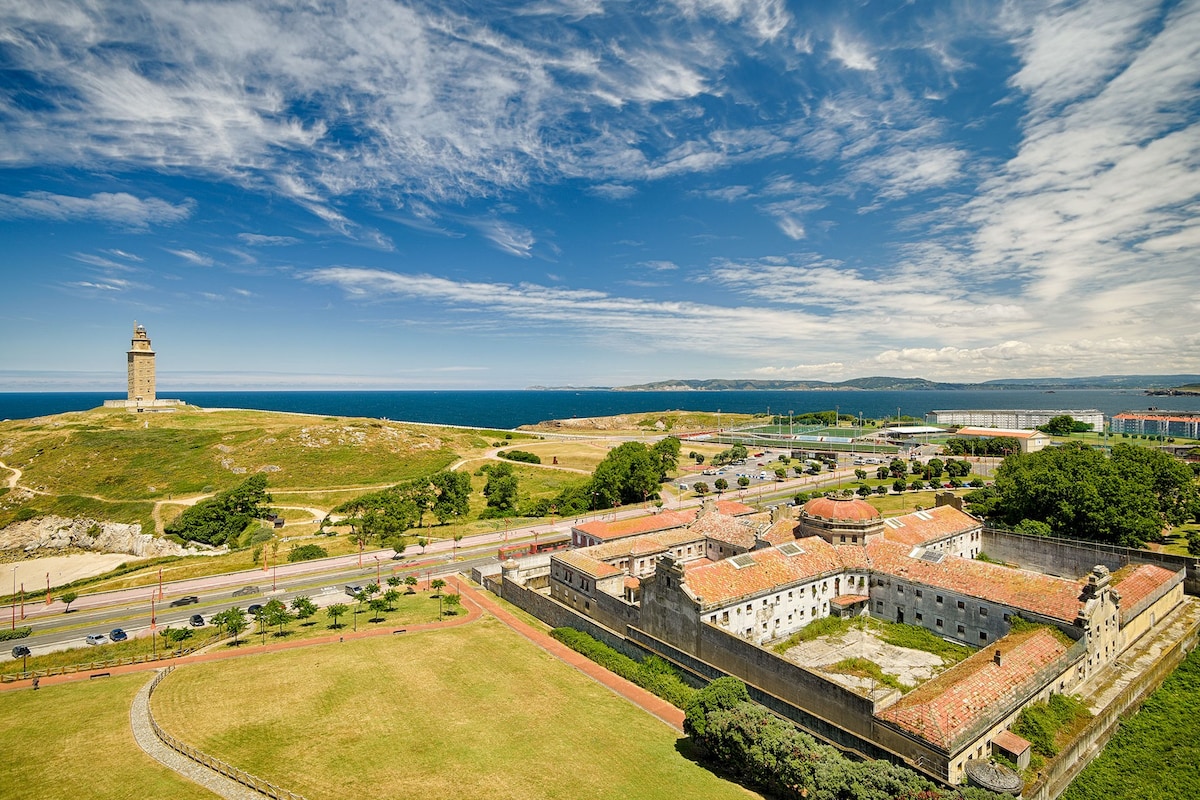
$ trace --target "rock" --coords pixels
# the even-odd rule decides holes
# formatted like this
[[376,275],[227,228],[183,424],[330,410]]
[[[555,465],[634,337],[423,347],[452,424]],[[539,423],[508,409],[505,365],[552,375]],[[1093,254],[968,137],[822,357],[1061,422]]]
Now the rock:
[[0,551],[21,551],[28,553],[75,548],[97,552],[121,553],[145,557],[195,554],[196,548],[185,548],[172,541],[141,533],[141,525],[107,522],[83,518],[71,519],[55,516],[47,516],[12,524],[0,530]]

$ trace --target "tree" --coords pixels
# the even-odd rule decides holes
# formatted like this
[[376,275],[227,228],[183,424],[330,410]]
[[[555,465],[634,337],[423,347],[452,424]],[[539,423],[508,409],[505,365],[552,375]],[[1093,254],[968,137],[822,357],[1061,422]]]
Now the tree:
[[399,576],[393,575],[386,580],[388,586],[394,588],[399,586],[404,582]]
[[445,470],[433,475],[429,480],[436,494],[432,510],[439,522],[444,524],[454,517],[465,517],[469,512],[469,500],[471,492],[471,482],[468,473]]
[[901,479],[905,477],[908,470],[907,465],[903,459],[897,458],[893,458],[888,466],[889,473],[893,478]]
[[452,616],[458,614],[458,609],[461,603],[461,596],[458,594],[448,594],[443,597],[447,611],[445,612]]
[[326,613],[332,621],[331,627],[336,629],[342,626],[338,623],[338,619],[349,611],[348,605],[344,603],[336,603],[326,607]]
[[657,498],[660,484],[664,477],[662,454],[653,451],[640,442],[625,442],[608,453],[594,471],[588,489],[595,498],[597,508],[611,508],[621,504],[642,502],[649,498]]
[[898,478],[892,483],[892,488],[895,492],[900,493],[906,491],[907,485],[903,478]]
[[407,588],[406,593],[410,594],[415,593],[415,588],[418,584],[418,580],[414,575],[409,575],[404,579],[404,583]]
[[383,614],[388,608],[388,602],[382,597],[370,599],[368,606],[375,615],[370,621],[377,622],[383,620]]
[[652,453],[658,457],[660,472],[660,482],[666,479],[667,475],[677,469],[681,448],[680,440],[674,436],[668,436],[655,443],[651,448]]
[[698,481],[693,484],[693,489],[697,495],[703,496],[708,493],[709,489],[708,484],[702,481]]
[[436,578],[431,581],[430,585],[435,593],[435,597],[446,585],[446,581],[440,578]]
[[926,484],[920,480],[915,480],[911,482],[909,489],[914,490],[922,490],[926,488]]
[[383,594],[383,600],[385,601],[388,611],[393,610],[396,602],[401,596],[400,592],[396,588],[391,588]]
[[714,487],[719,494],[723,493],[724,491],[728,489],[728,481],[723,478],[717,478],[714,482]]
[[861,485],[857,490],[856,493],[860,496],[865,498],[871,494],[871,488],[865,485]]
[[1069,415],[1058,415],[1053,417],[1045,424],[1037,427],[1037,429],[1054,436],[1069,436],[1074,429],[1075,421],[1073,417]]
[[66,607],[64,613],[70,613],[70,606],[74,601],[78,599],[79,595],[78,593],[72,590],[68,590],[62,594],[60,599],[65,603]]
[[287,607],[282,601],[277,598],[273,598],[266,603],[261,611],[261,614],[264,624],[273,627],[278,626],[279,630],[276,635],[282,637],[284,633],[283,627],[294,618],[287,608]]
[[454,551],[453,556],[456,560],[457,556],[457,550],[459,545],[461,541],[464,537],[463,533],[459,532],[453,536],[454,547]]
[[750,485],[750,479],[744,475],[737,478],[737,483],[739,487],[744,489]]
[[418,546],[421,548],[422,557],[425,553],[425,549],[429,541],[426,538],[420,537],[417,541]]
[[776,481],[781,481],[785,480],[787,475],[786,468],[781,466],[774,469],[774,474]]
[[868,474],[866,470],[862,469],[855,469],[854,472],[856,479],[861,482],[866,480]]
[[696,453],[695,460],[698,465],[702,465],[705,461],[706,458],[704,454]]
[[[306,620],[315,615],[318,609],[315,603],[309,597],[303,596],[294,597],[290,607],[296,612],[296,618],[302,621]],[[312,623],[303,623],[307,625]]]
[[232,607],[213,616],[213,622],[233,636],[235,647],[239,644],[239,635],[250,626],[244,610],[239,607]]
[[518,500],[518,479],[511,465],[503,462],[485,466],[487,473],[487,480],[483,493],[487,500],[487,507],[492,516],[503,516],[515,513]]
[[172,647],[178,646],[179,651],[182,652],[182,643],[192,636],[192,630],[184,628],[177,629],[168,626],[161,631],[161,633],[168,649]]
[[182,538],[216,546],[224,544],[236,545],[238,537],[254,519],[266,517],[271,512],[267,506],[272,500],[266,492],[267,479],[265,474],[259,473],[252,476],[236,487],[199,502],[188,508],[173,522],[164,527],[165,533]]
[[932,478],[940,478],[943,474],[945,467],[945,463],[940,459],[935,457],[930,459],[927,463],[926,468]]

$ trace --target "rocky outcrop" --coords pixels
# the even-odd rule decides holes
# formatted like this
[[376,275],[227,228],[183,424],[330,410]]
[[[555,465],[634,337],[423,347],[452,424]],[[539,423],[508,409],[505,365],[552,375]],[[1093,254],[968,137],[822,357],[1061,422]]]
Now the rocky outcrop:
[[85,519],[72,519],[55,516],[47,516],[36,519],[13,523],[0,530],[0,552],[29,554],[36,553],[43,555],[72,548],[109,553],[123,553],[141,557],[150,557],[195,554],[198,550],[183,547],[170,540],[143,533],[141,524],[127,524]]

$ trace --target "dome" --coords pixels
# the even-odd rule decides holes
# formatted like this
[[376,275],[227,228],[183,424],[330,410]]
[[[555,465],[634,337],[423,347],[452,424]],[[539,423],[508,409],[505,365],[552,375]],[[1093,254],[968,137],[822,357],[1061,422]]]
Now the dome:
[[881,514],[877,509],[860,498],[826,497],[819,497],[808,501],[803,507],[802,514],[811,517],[818,517],[831,520],[859,522],[881,519]]

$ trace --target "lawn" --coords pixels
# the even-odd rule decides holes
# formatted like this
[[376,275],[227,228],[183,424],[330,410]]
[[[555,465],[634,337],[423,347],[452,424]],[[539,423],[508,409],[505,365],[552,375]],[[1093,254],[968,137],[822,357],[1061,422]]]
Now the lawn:
[[308,798],[381,797],[594,798],[746,798],[747,792],[694,764],[677,751],[678,733],[537,648],[490,617],[465,627],[362,640],[218,663],[187,666],[164,680],[154,698],[154,711],[164,728],[205,751]]
[[157,763],[138,747],[131,732],[129,713],[131,702],[138,689],[150,679],[150,672],[96,680],[44,686],[39,690],[17,689],[0,692],[0,752],[4,753],[3,776],[0,780],[0,799],[37,797],[41,800],[118,800],[126,798],[171,798],[175,800],[212,800],[214,795]]

